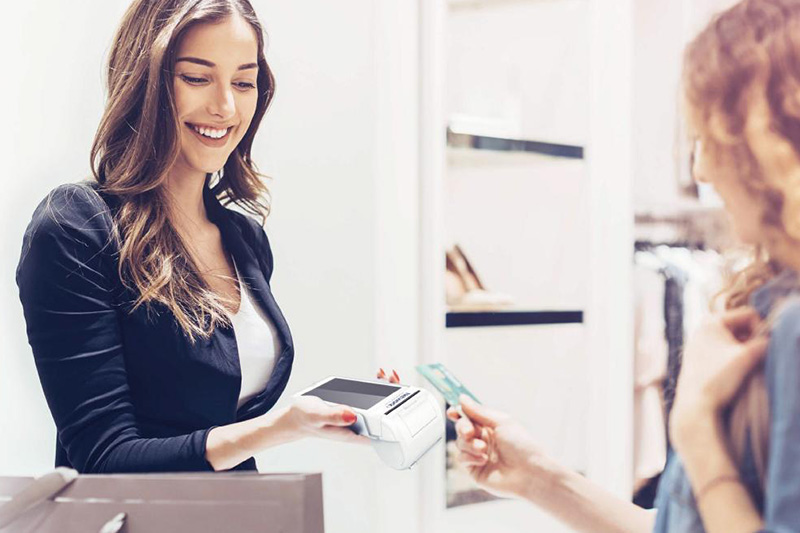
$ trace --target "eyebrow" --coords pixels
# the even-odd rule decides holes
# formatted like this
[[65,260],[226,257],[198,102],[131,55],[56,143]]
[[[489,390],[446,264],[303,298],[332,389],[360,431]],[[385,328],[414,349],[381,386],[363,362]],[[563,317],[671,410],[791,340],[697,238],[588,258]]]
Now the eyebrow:
[[[176,64],[178,62],[184,61],[201,65],[214,68],[216,64],[210,61],[204,59],[193,57],[181,57],[176,60]],[[243,64],[238,67],[237,70],[246,70],[255,68],[259,68],[257,63],[246,63],[248,64]]]

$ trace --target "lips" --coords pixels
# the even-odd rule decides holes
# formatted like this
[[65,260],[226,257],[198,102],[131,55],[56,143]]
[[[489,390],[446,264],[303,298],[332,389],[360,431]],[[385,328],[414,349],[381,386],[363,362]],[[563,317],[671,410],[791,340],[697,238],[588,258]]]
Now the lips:
[[209,147],[220,147],[226,144],[233,128],[233,126],[228,127],[225,131],[224,135],[218,138],[210,137],[201,133],[198,129],[202,130],[206,133],[217,134],[223,130],[222,128],[213,128],[200,125],[196,125],[187,122],[185,125],[200,142]]

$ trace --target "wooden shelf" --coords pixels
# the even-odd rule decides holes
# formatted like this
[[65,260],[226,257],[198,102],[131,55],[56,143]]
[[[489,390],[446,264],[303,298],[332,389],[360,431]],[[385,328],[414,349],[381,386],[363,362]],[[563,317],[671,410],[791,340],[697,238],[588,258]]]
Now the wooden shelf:
[[446,328],[479,327],[516,326],[571,324],[583,324],[583,311],[541,311],[519,310],[511,310],[507,311],[469,312],[456,311],[446,313]]

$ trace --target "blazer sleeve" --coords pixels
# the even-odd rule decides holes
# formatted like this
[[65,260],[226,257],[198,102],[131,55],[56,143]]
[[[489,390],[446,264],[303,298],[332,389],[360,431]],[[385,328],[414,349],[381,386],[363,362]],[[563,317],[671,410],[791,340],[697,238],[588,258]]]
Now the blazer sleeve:
[[38,206],[24,236],[22,255],[15,275],[27,326],[27,334],[45,396],[56,425],[58,438],[72,466],[83,473],[178,471],[208,471],[213,469],[205,458],[206,440],[210,428],[170,438],[143,438],[139,432],[128,384],[124,359],[122,337],[113,296],[118,278],[111,243],[111,216],[105,203],[92,189],[75,184],[58,187]]

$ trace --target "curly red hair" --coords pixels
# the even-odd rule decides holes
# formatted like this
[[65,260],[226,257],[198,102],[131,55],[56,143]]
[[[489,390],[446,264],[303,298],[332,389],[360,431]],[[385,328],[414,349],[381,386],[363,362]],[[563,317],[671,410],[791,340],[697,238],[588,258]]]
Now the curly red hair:
[[[690,131],[703,143],[704,153],[714,161],[736,169],[724,179],[738,179],[762,209],[761,241],[755,245],[750,264],[733,276],[723,294],[727,309],[747,305],[752,292],[785,268],[778,259],[787,250],[800,246],[800,0],[743,0],[717,16],[687,47],[684,58],[683,84],[685,109]],[[757,469],[763,485],[767,459],[769,424],[768,404],[763,372],[756,372],[731,407],[728,426],[734,453],[741,461],[748,447],[754,452]]]

